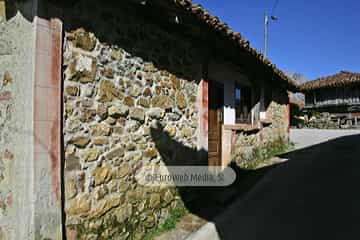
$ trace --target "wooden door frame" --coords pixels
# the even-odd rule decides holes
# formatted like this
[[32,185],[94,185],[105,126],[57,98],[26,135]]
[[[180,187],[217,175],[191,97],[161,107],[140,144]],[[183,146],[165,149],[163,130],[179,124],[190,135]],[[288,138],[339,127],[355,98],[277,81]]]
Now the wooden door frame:
[[[208,82],[208,88],[209,100],[208,111],[210,111],[210,106],[211,98],[210,94],[212,91],[212,89],[215,85],[215,88],[218,88],[221,92],[221,100],[220,104],[222,107],[221,106],[222,117],[220,126],[219,131],[219,144],[220,148],[218,161],[217,165],[220,166],[222,166],[222,127],[224,119],[224,84],[220,82],[213,79],[209,79]],[[210,120],[211,120],[209,117],[208,122],[209,129],[211,127]]]

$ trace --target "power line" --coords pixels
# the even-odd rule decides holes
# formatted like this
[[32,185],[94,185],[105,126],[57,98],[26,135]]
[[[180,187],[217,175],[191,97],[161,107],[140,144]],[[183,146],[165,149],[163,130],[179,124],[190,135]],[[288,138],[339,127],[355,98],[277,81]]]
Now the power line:
[[271,17],[272,16],[278,5],[279,1],[280,0],[275,0],[271,13]]
[[[264,56],[267,57],[268,47],[268,30],[269,20],[269,16],[265,11],[264,20]],[[270,16],[270,19],[273,21],[279,20],[278,19],[277,17],[273,15],[275,10],[276,10],[277,6],[278,6],[279,0],[275,0]]]

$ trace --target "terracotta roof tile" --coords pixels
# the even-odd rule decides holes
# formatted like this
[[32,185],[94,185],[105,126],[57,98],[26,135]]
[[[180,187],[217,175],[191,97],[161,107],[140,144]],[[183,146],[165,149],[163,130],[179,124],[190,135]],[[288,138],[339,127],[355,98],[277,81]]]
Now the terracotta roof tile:
[[261,53],[250,45],[249,41],[244,39],[239,32],[234,32],[227,24],[223,22],[216,16],[212,16],[208,10],[204,9],[201,5],[192,3],[192,0],[169,0],[177,6],[182,9],[189,12],[197,17],[201,21],[216,30],[222,33],[231,40],[232,40],[237,44],[246,50],[252,55],[257,58],[261,62],[271,68],[279,77],[287,82],[291,86],[296,89],[298,89],[298,83],[291,78],[287,76],[284,72],[277,68],[275,64],[274,64]]
[[353,84],[360,84],[360,73],[355,73],[347,71],[341,71],[338,73],[330,76],[318,78],[318,79],[304,83],[304,84],[300,85],[300,90],[305,91],[309,91],[318,89],[323,88],[339,87],[352,85]]

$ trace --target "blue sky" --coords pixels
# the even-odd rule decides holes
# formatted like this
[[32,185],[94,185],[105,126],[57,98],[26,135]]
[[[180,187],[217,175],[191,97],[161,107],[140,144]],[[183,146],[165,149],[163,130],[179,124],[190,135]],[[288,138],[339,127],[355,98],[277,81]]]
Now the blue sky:
[[[301,73],[311,80],[321,76],[327,76],[344,70],[360,72],[360,1],[354,0],[280,0],[274,14],[280,19],[276,22],[270,23],[269,36],[269,57],[281,70]],[[270,12],[276,0],[193,0],[193,2],[199,3],[213,14],[219,17],[236,31],[240,32],[244,38],[250,41],[251,45],[259,50],[263,51],[263,18],[265,10]]]

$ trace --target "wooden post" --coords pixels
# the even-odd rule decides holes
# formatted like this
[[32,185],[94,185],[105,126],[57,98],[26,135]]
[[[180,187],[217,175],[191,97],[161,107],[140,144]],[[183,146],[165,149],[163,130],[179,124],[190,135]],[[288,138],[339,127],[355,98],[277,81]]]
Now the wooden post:
[[209,112],[208,103],[208,78],[209,64],[207,60],[205,60],[201,67],[202,74],[202,78],[199,84],[198,93],[198,107],[200,116],[199,121],[199,126],[198,147],[199,151],[201,149],[207,152],[208,150],[208,110]]
[[0,22],[2,22],[6,21],[6,9],[5,0],[0,0]]

